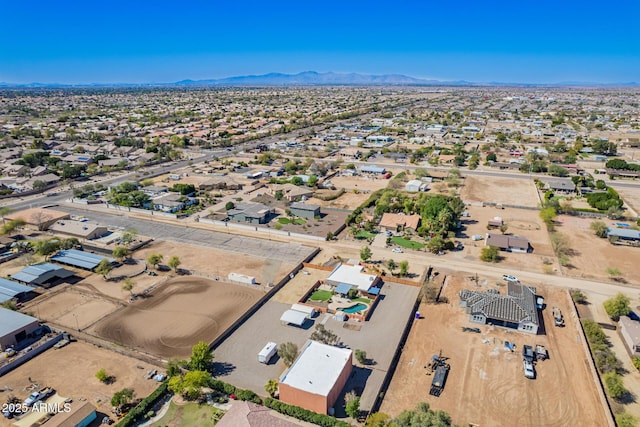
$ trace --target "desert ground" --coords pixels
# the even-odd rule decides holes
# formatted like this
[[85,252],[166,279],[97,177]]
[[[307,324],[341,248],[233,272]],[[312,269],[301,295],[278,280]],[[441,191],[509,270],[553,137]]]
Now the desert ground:
[[536,193],[536,188],[533,180],[500,178],[490,177],[467,176],[464,180],[464,185],[461,191],[461,198],[466,201],[477,201],[526,206],[534,207],[538,206],[540,202]]
[[[395,373],[380,410],[396,417],[402,410],[413,408],[418,402],[427,401],[433,408],[447,411],[456,424],[474,423],[478,425],[558,426],[563,425],[606,426],[606,420],[587,361],[587,355],[581,343],[576,340],[577,319],[565,315],[566,328],[554,328],[550,308],[544,310],[543,315],[546,334],[533,335],[469,322],[465,310],[457,306],[459,289],[477,286],[468,278],[453,276],[442,293],[450,302],[436,305],[421,305],[420,312],[424,318],[414,322]],[[424,366],[439,350],[447,358],[451,368],[444,390],[439,398],[428,394],[433,376],[426,375]],[[526,379],[523,374],[521,350],[524,344],[532,345],[539,344],[545,345],[549,352],[549,359],[536,364],[537,379],[533,380]],[[565,313],[569,313],[569,300],[566,291],[551,288],[537,290],[544,297],[548,306],[558,305]],[[517,346],[514,353],[504,350],[504,341],[514,342]],[[480,327],[481,334],[462,332],[461,327]],[[489,286],[480,280],[480,290]]]
[[623,199],[627,207],[634,211],[627,213],[627,215],[631,214],[640,215],[640,191],[636,188],[633,189],[625,187],[617,187],[616,190]]
[[[571,259],[571,267],[563,269],[564,274],[579,277],[606,282],[611,280],[607,272],[607,268],[618,268],[622,274],[621,280],[634,284],[640,284],[640,269],[637,264],[640,259],[640,248],[624,246],[613,245],[606,239],[598,238],[590,228],[590,224],[596,219],[583,218],[563,215],[558,217],[557,221],[560,225],[556,227],[557,231],[568,238],[573,252]],[[605,218],[597,220],[603,221],[609,226],[615,226],[612,221]]]
[[188,357],[194,344],[201,340],[211,342],[223,332],[263,295],[263,291],[251,286],[233,284],[196,277],[179,277],[169,281],[143,299],[138,300],[121,310],[114,313],[89,329],[91,333],[115,342],[166,358],[179,357]]
[[234,272],[254,276],[259,283],[277,282],[293,268],[295,263],[287,263],[275,258],[271,259],[251,256],[246,254],[232,254],[228,252],[212,248],[171,241],[155,241],[135,252],[135,258],[145,259],[151,254],[162,254],[164,258],[162,264],[166,265],[170,257],[174,255],[179,256],[181,263],[180,268],[208,275],[212,277],[217,276],[223,279],[227,277],[229,273]]
[[[154,367],[135,359],[79,341],[56,350],[50,349],[0,378],[1,389],[0,398],[4,403],[4,396],[10,392],[20,399],[25,399],[29,393],[26,388],[33,382],[42,387],[48,386],[54,388],[60,396],[76,400],[85,399],[98,407],[98,412],[112,416],[110,400],[114,393],[125,388],[134,388],[135,396],[142,398],[150,394],[159,385],[155,381],[146,379],[145,373]],[[116,379],[112,384],[103,384],[94,376],[99,369],[104,369]],[[0,426],[10,426],[13,421],[0,416]]]

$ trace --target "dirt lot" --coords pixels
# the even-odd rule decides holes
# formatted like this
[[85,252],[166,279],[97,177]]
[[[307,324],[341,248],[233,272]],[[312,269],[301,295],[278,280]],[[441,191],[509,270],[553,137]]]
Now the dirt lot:
[[[414,322],[394,376],[380,410],[395,417],[404,409],[413,408],[419,401],[427,401],[433,408],[447,411],[457,424],[475,423],[484,426],[512,425],[525,426],[556,426],[563,425],[604,426],[606,421],[587,362],[587,357],[581,343],[576,341],[576,320],[568,317],[565,329],[552,326],[551,309],[546,309],[543,315],[548,334],[535,336],[504,329],[470,323],[464,309],[458,307],[458,293],[461,288],[476,286],[468,278],[456,277],[449,281],[442,294],[450,300],[449,304],[421,306],[420,312],[425,318]],[[452,367],[444,390],[440,397],[429,396],[429,392],[432,376],[428,376],[424,367],[433,354],[441,351]],[[527,380],[523,374],[521,351],[523,344],[537,344],[546,345],[550,356],[549,360],[537,362],[535,380]],[[564,313],[568,313],[568,298],[565,291],[555,289],[537,289],[545,297],[547,304],[560,306]],[[504,341],[516,342],[517,347],[514,353],[504,350]],[[482,334],[462,332],[461,327],[480,327]]]
[[481,201],[534,207],[539,205],[539,201],[536,193],[536,189],[533,180],[487,177],[467,176],[464,182],[464,186],[461,192],[461,199],[466,200]]
[[232,284],[195,277],[182,277],[172,279],[150,294],[148,298],[137,301],[104,319],[89,331],[104,338],[166,358],[189,356],[192,345],[201,340],[211,342],[238,318],[263,295],[263,291],[247,286]]
[[[145,397],[157,387],[158,383],[145,379],[145,374],[152,366],[131,358],[82,342],[74,342],[58,350],[48,350],[2,377],[0,383],[5,391],[8,387],[14,395],[21,399],[25,399],[29,393],[25,388],[31,384],[29,377],[41,387],[48,386],[53,387],[59,395],[77,400],[83,398],[97,406],[99,412],[111,415],[110,400],[114,393],[124,388],[133,388],[137,397]],[[112,384],[104,384],[95,379],[95,373],[102,368],[116,378]],[[0,426],[11,426],[10,421],[0,416]],[[2,392],[0,396],[2,403],[7,392]]]
[[[277,282],[293,268],[294,264],[284,263],[277,259],[266,259],[259,257],[254,257],[244,254],[231,253],[207,247],[193,245],[171,241],[155,241],[134,253],[136,258],[145,259],[151,254],[163,254],[164,258],[162,264],[166,265],[171,256],[176,255],[181,259],[181,268],[223,278],[227,277],[229,273],[234,272],[254,276],[259,283]],[[224,260],[224,262],[214,262],[216,261]]]
[[[640,248],[613,245],[606,239],[597,238],[589,227],[594,220],[563,215],[557,218],[561,225],[557,227],[557,231],[568,237],[574,254],[571,258],[572,267],[564,269],[564,274],[580,277],[604,281],[610,280],[606,270],[610,268],[618,268],[622,274],[622,279],[630,283],[640,284],[640,269],[637,265],[640,258]],[[613,220],[601,219],[609,226],[615,226]]]
[[319,205],[325,207],[331,207],[341,209],[353,210],[368,198],[372,192],[382,188],[386,188],[390,180],[377,177],[361,176],[337,176],[330,179],[337,189],[342,188],[346,190],[344,194],[332,201],[325,201],[315,198],[310,198],[309,203]]
[[32,303],[28,305],[27,310],[42,320],[53,322],[70,330],[85,329],[107,315],[118,309],[121,305],[107,297],[102,296],[93,292],[88,292],[71,287],[70,286],[39,298]]
[[[503,259],[499,264],[508,267],[516,267],[521,270],[526,270],[540,272],[544,265],[543,261],[550,261],[552,270],[558,271],[558,267],[546,227],[539,218],[539,212],[535,210],[509,208],[501,209],[490,207],[482,207],[470,206],[466,209],[470,214],[470,218],[463,218],[463,226],[467,228],[463,232],[465,237],[459,240],[464,244],[465,248],[463,252],[452,252],[452,256],[457,257],[463,256],[475,260],[479,259],[481,249],[485,246],[484,240],[474,242],[470,239],[474,235],[480,235],[485,236],[488,231],[486,227],[488,220],[497,216],[501,217],[508,227],[506,233],[525,237],[529,239],[534,251],[530,254],[501,252]],[[493,230],[490,232],[499,234],[501,230]]]
[[640,215],[640,192],[637,188],[619,187],[615,188],[615,189],[623,199],[626,205],[633,210],[636,215]]

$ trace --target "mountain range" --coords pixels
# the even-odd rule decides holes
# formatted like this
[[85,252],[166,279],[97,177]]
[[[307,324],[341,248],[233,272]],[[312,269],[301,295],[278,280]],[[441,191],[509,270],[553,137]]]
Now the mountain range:
[[105,84],[101,83],[89,84],[46,84],[40,83],[18,84],[0,83],[0,88],[62,88],[85,87],[206,87],[215,86],[219,87],[232,86],[368,86],[534,86],[638,86],[637,82],[602,84],[604,83],[578,82],[568,82],[544,84],[490,82],[491,83],[477,83],[460,80],[456,81],[448,81],[429,79],[422,79],[399,74],[369,75],[354,73],[343,73],[306,71],[296,74],[272,73],[260,75],[250,75],[229,77],[217,79],[195,80],[184,80],[172,83],[147,83],[135,84],[123,83]]

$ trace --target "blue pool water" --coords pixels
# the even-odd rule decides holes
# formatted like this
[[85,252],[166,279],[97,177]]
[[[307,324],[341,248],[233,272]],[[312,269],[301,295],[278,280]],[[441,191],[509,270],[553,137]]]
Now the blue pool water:
[[346,313],[356,313],[360,311],[367,309],[367,305],[359,303],[355,305],[350,307],[344,308],[338,308],[339,311],[342,311]]

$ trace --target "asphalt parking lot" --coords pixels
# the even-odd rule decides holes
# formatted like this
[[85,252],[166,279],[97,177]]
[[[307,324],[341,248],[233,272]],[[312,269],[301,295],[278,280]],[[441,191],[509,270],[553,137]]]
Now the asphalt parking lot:
[[[418,287],[386,282],[382,291],[383,298],[378,304],[369,321],[359,324],[361,330],[352,330],[344,328],[344,323],[334,320],[331,315],[322,314],[307,322],[303,328],[281,324],[279,318],[291,305],[270,301],[268,302],[214,350],[217,375],[221,380],[229,382],[239,387],[252,390],[261,395],[265,395],[264,386],[269,379],[278,379],[285,369],[284,364],[276,355],[268,366],[258,362],[257,355],[267,342],[272,341],[277,343],[294,342],[300,349],[315,329],[315,324],[324,323],[326,328],[336,333],[344,344],[353,350],[360,349],[367,352],[367,358],[373,362],[366,366],[355,369],[344,391],[356,390],[361,396],[361,409],[368,410],[373,405],[389,367],[405,326],[411,317],[413,307],[419,292]],[[341,415],[341,397],[336,405],[336,414]]]

